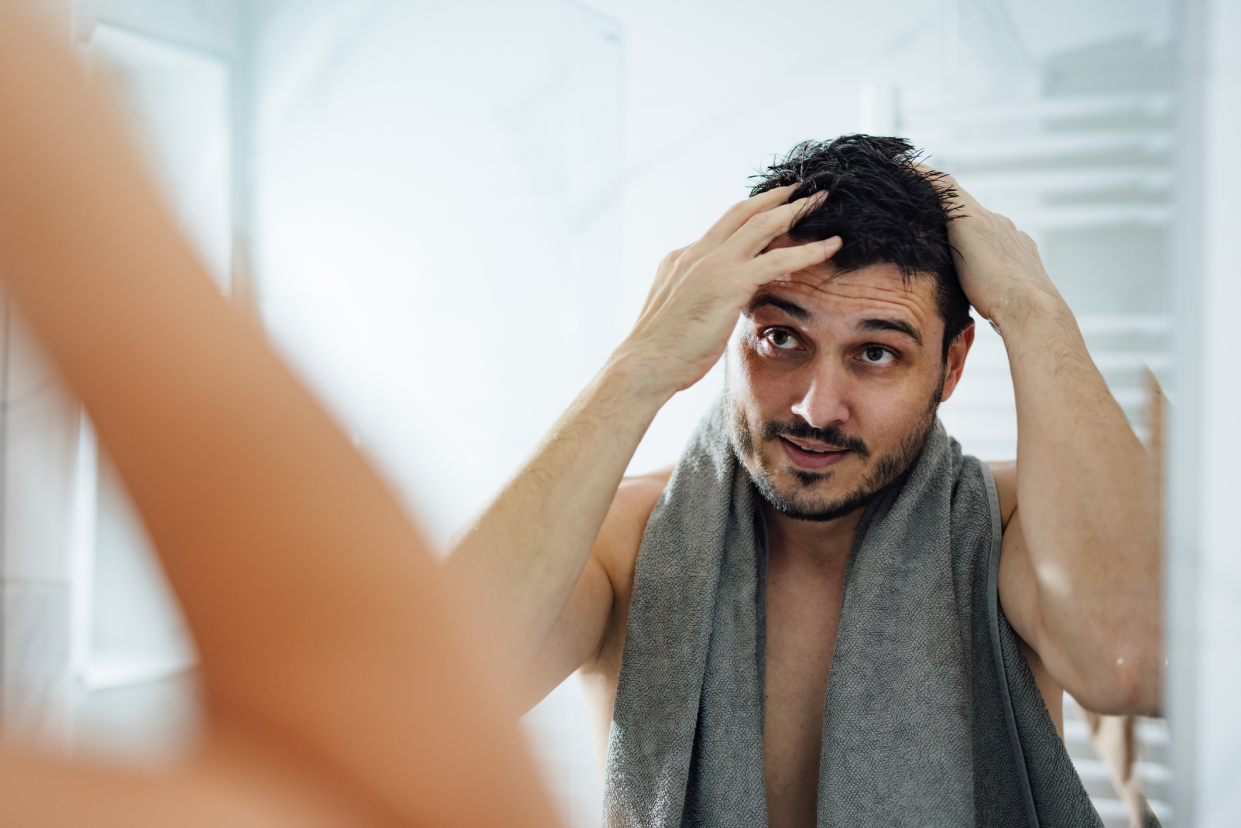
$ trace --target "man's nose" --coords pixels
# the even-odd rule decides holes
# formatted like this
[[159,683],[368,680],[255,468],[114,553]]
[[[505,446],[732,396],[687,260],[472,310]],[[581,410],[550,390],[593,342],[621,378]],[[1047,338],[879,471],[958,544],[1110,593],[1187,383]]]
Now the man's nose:
[[850,410],[846,396],[847,378],[842,367],[830,364],[815,366],[808,377],[809,384],[801,398],[793,404],[791,411],[812,426],[818,428],[829,426],[841,426],[847,422],[850,416]]

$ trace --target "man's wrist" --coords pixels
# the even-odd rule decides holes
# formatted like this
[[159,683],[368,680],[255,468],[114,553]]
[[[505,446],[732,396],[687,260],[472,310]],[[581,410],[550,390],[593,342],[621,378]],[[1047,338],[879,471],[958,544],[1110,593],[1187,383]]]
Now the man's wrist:
[[627,405],[637,412],[649,413],[651,419],[678,390],[672,382],[663,377],[658,365],[653,365],[651,360],[621,348],[613,354],[596,379],[598,390],[607,395],[620,394]]
[[1041,339],[1047,336],[1049,329],[1067,329],[1072,331],[1076,337],[1080,337],[1075,319],[1067,304],[1057,293],[1050,293],[1037,287],[1026,290],[1014,291],[1006,295],[993,304],[989,317],[991,323],[1001,335],[1010,353],[1015,348],[1022,349],[1032,337]]

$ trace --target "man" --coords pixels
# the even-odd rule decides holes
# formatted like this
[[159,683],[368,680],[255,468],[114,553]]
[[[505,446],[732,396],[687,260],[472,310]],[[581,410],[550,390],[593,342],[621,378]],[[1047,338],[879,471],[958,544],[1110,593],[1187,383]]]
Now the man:
[[[533,667],[532,701],[580,668],[600,734],[609,733],[605,800],[610,825],[1100,824],[1058,738],[1062,689],[1100,713],[1157,712],[1161,677],[1157,495],[1151,463],[1091,361],[1072,315],[1047,276],[1031,239],[957,189],[952,180],[917,164],[911,145],[899,139],[850,136],[799,146],[698,241],[666,257],[633,332],[550,432],[535,456],[482,515],[459,535],[451,565],[492,593],[517,657]],[[1000,331],[1009,352],[1018,409],[1018,461],[986,465],[962,455],[934,416],[960,380],[974,335],[967,302]],[[725,354],[726,394],[704,420],[674,472],[621,481],[624,468],[655,413],[672,395],[699,380]]]

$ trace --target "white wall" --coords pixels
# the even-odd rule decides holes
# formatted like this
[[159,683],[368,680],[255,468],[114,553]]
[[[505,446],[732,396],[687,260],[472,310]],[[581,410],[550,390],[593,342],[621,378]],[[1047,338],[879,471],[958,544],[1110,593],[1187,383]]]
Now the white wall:
[[325,398],[418,513],[434,538],[441,541],[497,488],[619,341],[620,33],[609,20],[560,0],[456,4],[275,2],[260,27],[255,165],[256,255],[262,313],[273,338]]
[[1236,230],[1241,218],[1236,196],[1241,178],[1234,161],[1236,136],[1241,132],[1241,58],[1235,46],[1241,39],[1241,7],[1227,0],[1196,0],[1183,4],[1181,18],[1184,65],[1181,92],[1181,139],[1186,148],[1180,172],[1179,205],[1182,226],[1176,253],[1177,361],[1183,373],[1169,460],[1172,471],[1168,571],[1170,662],[1167,680],[1179,780],[1177,806],[1189,824],[1211,828],[1236,825],[1241,806],[1241,722],[1236,703],[1241,680],[1241,550],[1235,520],[1241,487],[1236,470],[1241,462],[1241,442],[1235,422],[1241,405],[1241,373],[1236,356],[1236,309],[1241,306],[1241,247]]

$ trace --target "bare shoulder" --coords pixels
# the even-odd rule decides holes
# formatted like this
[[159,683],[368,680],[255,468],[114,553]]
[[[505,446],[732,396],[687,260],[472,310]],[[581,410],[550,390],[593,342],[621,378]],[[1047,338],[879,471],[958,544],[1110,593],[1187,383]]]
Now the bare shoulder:
[[623,479],[598,535],[593,553],[606,570],[618,596],[627,596],[632,583],[637,554],[645,528],[654,507],[661,496],[673,471],[673,466],[647,474]]
[[1015,460],[987,461],[995,482],[1000,507],[1002,524],[1006,529],[1009,522],[1017,508],[1017,464]]
[[671,475],[673,469],[669,468],[649,474],[623,479],[592,551],[592,557],[604,571],[612,589],[612,606],[593,669],[611,676],[618,670],[633,589],[636,561],[647,522]]

